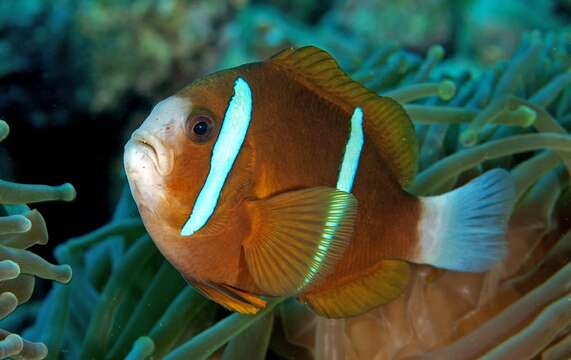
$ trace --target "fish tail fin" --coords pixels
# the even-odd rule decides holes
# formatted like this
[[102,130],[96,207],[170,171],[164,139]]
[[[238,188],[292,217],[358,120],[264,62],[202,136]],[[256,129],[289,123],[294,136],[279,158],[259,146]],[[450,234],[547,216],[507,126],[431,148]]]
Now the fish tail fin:
[[487,172],[461,187],[443,195],[421,198],[423,208],[419,226],[419,234],[420,246],[416,262],[429,264],[438,267],[457,271],[474,272],[485,272],[502,259],[507,251],[505,236],[509,219],[515,200],[515,189],[514,182],[509,172],[502,169],[495,169]]

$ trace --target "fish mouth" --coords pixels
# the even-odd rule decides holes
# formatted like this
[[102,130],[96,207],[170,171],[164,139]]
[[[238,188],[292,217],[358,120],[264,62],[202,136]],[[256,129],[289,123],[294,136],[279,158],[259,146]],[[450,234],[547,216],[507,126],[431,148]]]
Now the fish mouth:
[[159,174],[164,175],[168,175],[172,170],[173,165],[172,152],[165,147],[161,140],[144,130],[138,129],[133,133],[129,142],[130,143],[136,146],[144,152],[153,162]]

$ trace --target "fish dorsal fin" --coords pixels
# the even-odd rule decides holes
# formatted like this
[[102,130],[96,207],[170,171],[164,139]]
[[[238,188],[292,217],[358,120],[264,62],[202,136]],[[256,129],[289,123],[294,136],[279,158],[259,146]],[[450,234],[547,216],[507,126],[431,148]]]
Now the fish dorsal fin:
[[199,283],[193,282],[192,286],[204,295],[214,301],[232,311],[235,311],[240,313],[253,315],[266,306],[266,302],[256,295],[250,293],[224,284],[204,283]]
[[402,186],[406,186],[414,179],[417,170],[418,152],[414,128],[407,114],[400,104],[391,98],[379,96],[352,79],[340,68],[335,60],[325,51],[313,46],[309,46],[297,49],[286,49],[271,58],[266,62],[286,71],[297,81],[326,99],[339,105],[350,114],[357,107],[363,108],[365,132],[371,139]]

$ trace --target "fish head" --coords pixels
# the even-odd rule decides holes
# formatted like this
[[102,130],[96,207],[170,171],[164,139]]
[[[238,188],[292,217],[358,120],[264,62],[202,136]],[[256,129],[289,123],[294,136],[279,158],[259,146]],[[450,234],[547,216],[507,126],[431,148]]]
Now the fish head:
[[[229,245],[223,241],[199,241],[201,237],[212,237],[231,230],[241,218],[231,213],[247,194],[247,184],[252,182],[251,165],[252,151],[245,140],[236,146],[219,137],[222,127],[228,119],[228,112],[233,106],[233,99],[237,97],[249,97],[251,113],[251,94],[239,94],[236,85],[239,78],[247,88],[247,83],[234,72],[226,71],[211,75],[195,82],[174,95],[158,103],[140,126],[132,135],[125,147],[124,164],[131,190],[145,226],[163,254],[180,270],[192,267],[190,259],[200,256],[210,259],[214,267],[218,256],[224,254],[237,260],[240,256],[231,256],[232,248],[239,254],[239,243]],[[224,152],[233,146],[239,148],[234,159],[228,159]],[[195,223],[192,233],[183,233],[183,229],[192,219]],[[227,169],[224,179],[215,178]],[[233,119],[235,124],[248,119]],[[208,214],[208,202],[214,203]],[[230,166],[218,166],[230,162]]]

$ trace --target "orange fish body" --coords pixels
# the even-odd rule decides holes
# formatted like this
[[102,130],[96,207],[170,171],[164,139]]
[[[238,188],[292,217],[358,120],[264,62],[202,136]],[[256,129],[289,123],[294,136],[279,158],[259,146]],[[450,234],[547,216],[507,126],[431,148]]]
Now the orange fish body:
[[[246,65],[214,74],[195,82],[172,97],[158,104],[126,147],[125,165],[132,191],[145,225],[161,252],[196,288],[212,299],[231,309],[245,313],[255,313],[266,304],[260,296],[297,296],[319,314],[330,317],[342,317],[356,315],[397,298],[408,284],[409,261],[462,271],[483,271],[499,260],[504,250],[502,238],[513,197],[509,175],[497,170],[447,195],[420,199],[402,190],[415,176],[417,156],[413,127],[402,107],[392,99],[377,96],[347,77],[328,54],[314,47],[286,50],[265,62]],[[466,197],[473,198],[475,193],[483,194],[472,207]],[[473,220],[483,216],[489,221],[475,227]],[[467,205],[464,215],[441,217],[458,211]],[[477,232],[478,227],[491,231]]]

